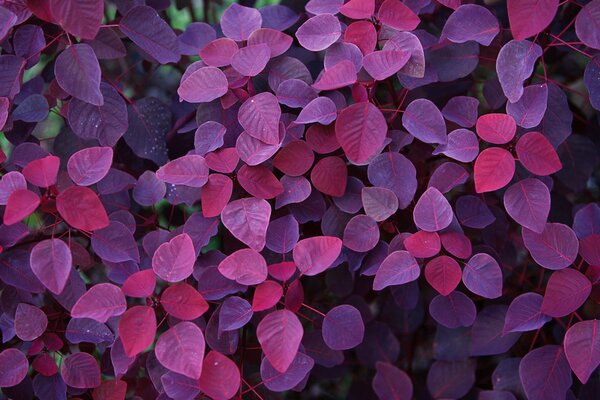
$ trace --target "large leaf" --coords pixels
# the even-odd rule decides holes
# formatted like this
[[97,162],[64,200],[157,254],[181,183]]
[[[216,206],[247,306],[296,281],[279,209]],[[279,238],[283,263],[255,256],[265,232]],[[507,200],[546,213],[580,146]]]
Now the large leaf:
[[566,398],[567,394],[567,390],[571,387],[572,381],[570,368],[562,346],[552,345],[547,345],[529,352],[521,361],[519,365],[519,375],[527,398],[531,400],[562,400]]
[[348,159],[355,164],[363,164],[376,154],[382,148],[387,132],[387,124],[380,110],[370,102],[355,103],[341,111],[337,119],[335,127],[336,136],[344,151]]
[[401,250],[390,253],[381,264],[376,274],[373,284],[373,290],[381,290],[388,286],[395,285],[401,285],[416,280],[420,274],[420,269],[415,258],[406,251]]
[[541,312],[553,317],[563,317],[575,311],[584,304],[591,292],[592,285],[588,278],[580,272],[570,268],[565,269],[553,272],[547,284],[541,309]]
[[504,195],[504,203],[507,213],[519,224],[537,233],[542,233],[546,225],[551,203],[550,194],[548,187],[538,179],[529,178],[516,183],[507,189]]
[[509,19],[512,36],[517,40],[521,40],[536,35],[547,27],[553,19],[558,9],[559,0],[507,0],[508,15]]
[[50,0],[51,12],[55,22],[59,24],[69,33],[83,39],[94,39],[99,31],[104,12],[104,2],[101,0],[80,0],[76,1],[68,0]]
[[0,352],[0,388],[16,386],[26,377],[29,368],[29,364],[25,355],[20,350],[13,348],[8,348]]
[[109,147],[91,147],[79,151],[73,154],[69,159],[67,163],[67,170],[71,179],[80,186],[88,186],[98,182],[107,175],[112,163],[113,157],[113,150]]
[[598,319],[583,321],[577,323],[570,327],[567,331],[564,338],[564,349],[566,357],[572,369],[575,374],[584,385],[587,382],[591,375],[600,364],[600,336],[598,333]]
[[129,125],[124,136],[125,141],[137,156],[154,161],[158,165],[164,165],[168,160],[166,144],[166,136],[171,127],[171,110],[155,97],[147,97],[136,101],[128,106],[128,113]]
[[353,348],[362,343],[364,335],[364,324],[360,312],[354,307],[350,305],[341,305],[331,309],[325,316],[323,321],[322,332],[323,338],[328,347],[334,350],[345,350]]
[[236,200],[228,204],[222,211],[222,221],[226,228],[238,239],[256,251],[260,251],[264,248],[266,240],[266,234],[271,213],[271,207],[267,201],[251,197]]
[[70,46],[66,49],[57,57],[54,69],[55,76],[58,83],[63,90],[74,97],[92,105],[101,106],[105,103],[100,88],[101,70],[96,56],[92,48],[88,45],[83,43]]
[[552,318],[546,315],[541,312],[541,308],[544,297],[536,293],[525,293],[516,297],[511,303],[506,314],[503,332],[525,332],[541,328],[547,322]]
[[279,122],[281,115],[281,109],[276,97],[272,93],[265,92],[254,96],[246,100],[240,108],[238,115],[239,122],[245,130],[247,134],[268,144],[276,144],[280,143],[279,130]]
[[95,358],[90,354],[82,352],[77,352],[66,357],[63,361],[61,367],[61,375],[66,384],[74,388],[78,388],[82,389],[89,388],[94,388],[100,386],[101,382],[101,375],[100,368]]
[[418,139],[426,143],[436,143],[443,144],[447,143],[446,126],[442,114],[435,104],[429,100],[425,99],[417,99],[409,104],[403,114],[402,121],[403,126],[408,130],[408,132]]
[[156,333],[157,326],[155,313],[152,307],[145,306],[134,306],[125,312],[119,320],[119,333],[123,346],[124,351],[128,357],[134,357],[149,347],[153,343]]
[[198,326],[191,322],[180,322],[162,334],[157,341],[155,349],[156,356],[160,363],[168,369],[193,379],[197,379],[201,376],[205,347],[204,335]]
[[77,300],[71,311],[71,316],[75,318],[89,318],[104,323],[111,317],[120,315],[124,313],[127,306],[125,297],[120,288],[110,283],[101,283],[93,286]]
[[567,225],[556,223],[547,223],[541,233],[537,233],[526,228],[523,228],[522,233],[524,245],[529,251],[533,259],[539,264],[545,268],[555,270],[566,268],[574,262],[577,256],[579,248],[579,242],[574,232]]
[[98,197],[91,189],[73,186],[60,193],[56,199],[56,206],[58,211],[65,221],[74,228],[86,231],[92,231],[107,227],[109,223],[108,217],[105,209]]
[[462,43],[473,40],[485,46],[489,46],[494,38],[500,32],[498,21],[494,15],[486,8],[475,4],[466,4],[457,8],[448,18],[442,31],[441,38],[446,38],[451,41],[457,43]]
[[316,275],[328,269],[334,262],[340,254],[342,247],[342,241],[336,237],[326,236],[316,236],[299,241],[293,249],[293,258],[299,270],[304,274],[310,276]]
[[[533,71],[536,60],[542,55],[542,49],[538,44],[530,42],[526,40],[518,41],[512,40],[502,47],[498,55],[496,62],[496,69],[502,89],[509,101],[514,103],[520,99],[524,91],[523,86],[523,82],[530,77]],[[514,0],[515,4],[521,0]],[[526,4],[531,1],[525,0]]]
[[247,41],[252,33],[261,27],[263,19],[259,11],[254,8],[247,7],[234,3],[226,9],[221,18],[220,24],[223,32],[227,37],[236,41]]
[[446,198],[434,187],[430,187],[425,191],[416,204],[413,213],[413,218],[416,226],[422,230],[429,232],[435,232],[443,229],[450,225],[454,216],[453,215],[452,209]]
[[267,265],[265,260],[261,254],[252,249],[241,249],[228,256],[219,264],[218,268],[222,275],[243,285],[256,285],[262,283],[267,277]]
[[479,253],[472,257],[465,266],[462,277],[463,282],[468,289],[472,292],[486,298],[496,298],[501,296],[502,292],[502,272],[499,265],[494,258],[485,253]]
[[280,372],[285,372],[292,363],[297,353],[303,334],[303,329],[300,322],[294,313],[288,310],[278,310],[266,315],[258,325],[256,333],[259,342],[266,357],[274,368]]
[[154,253],[152,257],[152,267],[156,274],[167,282],[179,282],[189,277],[192,273],[196,256],[192,240],[187,233],[182,233],[169,241],[160,245]]
[[502,148],[494,147],[490,147],[481,152],[475,161],[474,172],[475,189],[477,193],[491,192],[505,187],[512,179],[515,172],[515,161],[510,152]]
[[309,19],[300,26],[296,32],[296,36],[301,46],[310,51],[319,51],[324,50],[337,41],[337,39],[341,36],[342,30],[340,24],[339,19],[332,15],[328,14],[321,14],[313,17]]
[[30,259],[31,268],[33,272],[44,285],[54,294],[60,294],[66,285],[71,271],[72,263],[72,258],[71,251],[68,245],[61,240],[55,239],[48,239],[37,243],[31,250]]
[[220,69],[213,67],[205,67],[198,69],[182,80],[177,91],[181,99],[191,103],[200,103],[209,102],[223,96],[228,91],[228,84],[226,76]]

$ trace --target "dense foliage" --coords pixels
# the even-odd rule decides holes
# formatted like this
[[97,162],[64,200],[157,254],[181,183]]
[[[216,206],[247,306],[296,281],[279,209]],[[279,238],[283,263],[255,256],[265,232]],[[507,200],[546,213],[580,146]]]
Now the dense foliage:
[[451,398],[559,400],[599,398],[600,209],[599,201],[600,0],[310,0],[241,2],[161,0],[0,0],[0,115],[2,156],[0,250],[0,399],[237,399],[295,398],[404,399]]

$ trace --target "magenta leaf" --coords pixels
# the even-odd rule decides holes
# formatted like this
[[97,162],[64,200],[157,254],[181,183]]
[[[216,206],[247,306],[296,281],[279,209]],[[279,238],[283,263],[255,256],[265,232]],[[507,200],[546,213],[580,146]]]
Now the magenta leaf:
[[350,0],[340,7],[339,12],[344,15],[352,19],[369,19],[375,10],[375,0]]
[[344,230],[343,235],[343,242],[345,247],[357,252],[366,252],[373,249],[378,243],[380,236],[379,227],[374,219],[366,215],[356,215],[349,221]]
[[221,215],[224,226],[230,231],[232,235],[255,251],[260,251],[264,248],[266,240],[266,234],[271,213],[271,208],[268,202],[262,199],[252,197],[234,200],[224,208]]
[[477,120],[476,125],[476,130],[479,137],[489,143],[498,144],[504,144],[510,142],[516,134],[516,123],[514,119],[511,115],[496,113],[491,113],[480,116]]
[[163,293],[160,300],[161,303],[167,312],[177,318],[183,320],[194,320],[208,310],[208,305],[207,303],[199,292],[191,286],[185,283],[169,286]]
[[56,199],[56,206],[58,211],[65,221],[74,228],[86,231],[92,231],[104,228],[109,225],[108,217],[105,209],[98,197],[92,190],[84,187],[70,187],[59,194]]
[[78,352],[67,356],[63,361],[60,373],[65,383],[69,386],[82,389],[89,388],[94,388],[100,386],[101,382],[101,377],[100,368],[95,358],[88,353]]
[[434,232],[439,231],[447,227],[452,222],[453,216],[452,208],[446,199],[436,188],[430,187],[423,194],[419,199],[413,211],[413,218],[416,225],[421,229],[428,232]]
[[416,280],[420,274],[420,269],[414,257],[407,252],[408,251],[395,251],[389,254],[381,264],[375,276],[373,287],[374,290],[381,290],[388,286],[397,285],[401,285]]
[[565,398],[566,394],[572,383],[571,372],[562,346],[552,345],[546,345],[530,352],[522,359],[519,365],[519,375],[527,398],[532,400],[561,399]]
[[500,267],[494,258],[485,253],[480,253],[473,256],[464,267],[462,278],[464,284],[470,291],[483,297],[493,299],[502,295],[502,283],[503,279]]
[[541,312],[552,317],[563,317],[575,311],[584,304],[591,292],[591,283],[586,276],[574,269],[569,268],[553,272],[547,284],[541,309]]
[[342,248],[342,241],[336,237],[326,236],[316,236],[298,241],[293,250],[293,259],[297,267],[304,275],[313,276],[318,274],[328,269],[338,257]]
[[72,262],[72,256],[70,248],[64,241],[56,239],[48,239],[37,243],[31,250],[30,261],[32,271],[48,290],[57,295],[61,293],[65,287],[71,272]]
[[579,247],[579,242],[574,232],[567,225],[556,223],[548,223],[540,234],[523,227],[522,233],[524,244],[529,251],[532,257],[537,263],[545,268],[553,270],[557,270],[565,268],[574,263],[578,253]]
[[34,185],[41,187],[49,187],[56,184],[57,180],[57,177],[60,165],[60,158],[53,156],[46,156],[29,162],[22,171],[25,178]]
[[309,19],[300,26],[296,32],[296,37],[301,46],[310,51],[319,51],[324,50],[334,43],[341,35],[342,30],[338,19],[332,15],[328,14],[320,14]]
[[152,257],[152,267],[156,275],[168,282],[178,282],[183,280],[190,276],[193,270],[194,264],[196,257],[194,245],[190,236],[186,232],[176,236],[169,241],[162,244],[157,248]]
[[256,332],[258,340],[266,357],[274,368],[278,371],[282,373],[286,371],[295,359],[303,334],[303,329],[301,324],[295,314],[287,310],[278,310],[266,315],[259,323]]
[[461,280],[462,275],[462,271],[459,265],[453,258],[443,255],[434,259],[427,263],[424,273],[426,279],[429,284],[443,296],[447,296],[456,289]]
[[275,29],[263,27],[253,32],[248,39],[248,45],[251,46],[259,44],[264,44],[268,46],[271,58],[279,56],[285,53],[289,49],[293,42],[293,38],[290,36]]
[[161,364],[170,370],[196,380],[201,377],[205,347],[205,343],[203,334],[199,327],[191,322],[181,322],[168,330],[160,336],[156,343],[155,352],[157,358]]
[[227,257],[219,264],[218,268],[222,275],[243,285],[255,285],[263,282],[267,276],[267,265],[261,254],[251,248],[238,250]]
[[419,25],[420,21],[419,17],[406,5],[404,3],[393,0],[385,0],[380,7],[377,15],[379,20],[384,24],[399,31],[412,31]]
[[313,168],[310,176],[313,186],[322,193],[336,197],[340,197],[344,195],[346,189],[348,173],[348,169],[346,164],[341,158],[332,156],[333,157],[326,157],[318,161]]
[[75,2],[67,0],[50,0],[52,15],[56,22],[60,24],[68,33],[83,39],[94,39],[99,31],[102,20],[104,8],[104,2],[101,0],[83,0]]
[[14,327],[17,337],[24,341],[33,341],[42,335],[45,331],[48,325],[48,319],[45,313],[40,308],[24,303],[19,303],[16,308],[14,320]]
[[88,186],[98,182],[105,177],[109,170],[112,163],[113,155],[113,150],[109,147],[91,147],[79,151],[73,154],[69,159],[67,163],[67,170],[72,180],[77,184],[81,186]]
[[192,155],[186,155],[169,162],[161,167],[156,172],[156,177],[163,182],[175,185],[182,185],[192,187],[201,187],[205,185],[208,180],[208,167],[203,156],[191,154]]
[[341,111],[336,122],[336,136],[344,151],[347,157],[352,163],[359,164],[363,164],[380,151],[385,139],[387,132],[387,124],[380,110],[369,102],[355,104],[348,107]]
[[357,77],[356,68],[352,62],[348,60],[343,60],[324,71],[312,86],[316,90],[321,91],[338,89],[353,84],[357,81]]
[[125,297],[120,288],[110,283],[102,283],[93,286],[77,300],[71,311],[71,315],[76,318],[89,318],[104,323],[111,317],[120,315],[124,313],[127,306]]
[[253,8],[242,6],[235,3],[226,9],[222,16],[220,23],[223,32],[227,37],[236,41],[244,41],[248,39],[252,33],[261,27],[262,23],[262,17],[259,11]]
[[587,382],[591,375],[600,364],[600,343],[597,332],[597,325],[598,320],[595,319],[576,323],[567,330],[564,340],[564,347],[565,355],[571,368],[575,374],[584,385]]
[[13,348],[8,348],[0,352],[0,387],[4,388],[18,385],[27,375],[29,367],[29,364],[26,357],[20,350]]
[[559,171],[563,166],[553,146],[544,135],[538,132],[528,132],[519,139],[516,146],[516,151],[520,162],[527,170],[536,175],[543,176],[549,175]]
[[123,347],[124,353],[129,357],[133,357],[145,350],[152,344],[155,338],[157,326],[155,313],[152,307],[145,306],[133,306],[120,317],[118,326],[119,330],[119,334]]
[[86,44],[76,44],[67,48],[57,57],[54,70],[57,82],[63,90],[74,97],[92,105],[101,106],[105,103],[100,88],[101,73],[97,58],[92,48]]
[[408,132],[418,139],[426,143],[436,143],[443,144],[447,143],[446,126],[442,114],[436,106],[430,100],[424,99],[418,99],[409,104],[403,114],[402,121],[403,126],[408,130]]
[[279,134],[279,120],[281,116],[281,110],[276,97],[273,94],[265,92],[252,97],[245,101],[240,108],[238,116],[239,122],[245,130],[247,134],[268,144],[275,144],[280,143]]
[[364,68],[375,80],[384,80],[396,73],[407,63],[411,56],[410,52],[395,50],[383,50],[381,51],[377,51],[367,54],[364,58]]
[[203,49],[200,52],[200,56],[207,65],[214,67],[221,67],[229,65],[233,56],[239,49],[236,42],[228,38],[218,38],[205,45]]
[[518,182],[509,187],[504,195],[504,203],[507,213],[517,222],[524,227],[529,229],[537,233],[542,233],[546,225],[546,221],[550,210],[550,194],[547,186],[538,179],[529,178]]
[[232,67],[243,76],[256,76],[264,69],[271,56],[271,51],[268,45],[263,43],[259,43],[257,44],[249,45],[238,50],[233,56],[231,62]]
[[267,280],[256,287],[252,303],[252,311],[263,311],[268,309],[276,305],[281,298],[283,294],[283,287],[276,282],[271,280]]
[[482,151],[476,159],[474,169],[474,177],[476,192],[479,193],[491,192],[505,187],[513,178],[515,171],[515,161],[510,152],[502,148],[496,147],[491,147]]
[[177,39],[176,35],[166,21],[161,18],[153,8],[142,5],[131,8],[121,20],[119,24],[120,30],[136,44],[145,51],[162,64],[173,62],[177,62],[180,58]]
[[270,170],[265,167],[260,165],[254,166],[243,165],[238,171],[237,178],[240,185],[250,194],[256,198],[263,199],[270,199],[278,196],[284,193],[284,187]]
[[386,362],[376,362],[376,373],[372,382],[372,387],[380,400],[390,399],[399,400],[408,400],[413,398],[413,385],[410,378],[407,373],[391,364]]
[[154,291],[156,284],[156,275],[152,269],[142,270],[131,275],[126,279],[121,288],[122,292],[127,296],[132,297],[140,297],[142,298],[151,296]]
[[231,399],[237,392],[241,382],[239,369],[235,363],[229,358],[215,351],[210,351],[204,359],[201,376],[198,382],[199,386],[203,393],[212,398],[217,399]]
[[543,300],[543,296],[536,293],[525,293],[516,297],[511,303],[506,314],[503,332],[524,332],[538,329],[552,319],[549,316],[542,314],[541,309]]
[[557,11],[559,3],[558,0],[507,0],[508,14],[512,36],[517,40],[521,40],[536,35],[547,27],[553,19]]
[[475,305],[471,299],[459,291],[452,291],[448,296],[437,295],[431,302],[429,306],[429,312],[433,319],[445,327],[453,329],[460,327],[465,327],[470,326],[474,323],[477,313]]
[[295,122],[302,124],[318,122],[323,125],[328,125],[336,119],[337,115],[337,110],[334,102],[330,99],[326,97],[317,97],[304,106]]

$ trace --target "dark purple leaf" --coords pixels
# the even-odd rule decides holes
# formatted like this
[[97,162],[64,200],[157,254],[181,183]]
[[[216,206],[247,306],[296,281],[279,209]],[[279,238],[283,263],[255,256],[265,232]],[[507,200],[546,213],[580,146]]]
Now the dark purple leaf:
[[342,30],[338,19],[332,15],[328,14],[320,14],[309,19],[300,26],[296,32],[296,36],[301,46],[311,51],[319,51],[324,50],[334,43],[341,35]]
[[552,345],[546,345],[530,352],[522,359],[519,365],[519,375],[527,398],[533,400],[557,400],[566,398],[566,394],[572,383],[571,372],[562,346]]
[[76,98],[96,106],[101,106],[105,103],[100,89],[101,70],[97,58],[92,48],[86,44],[76,44],[67,48],[57,57],[54,70],[57,82],[64,91]]
[[544,297],[536,293],[525,293],[516,297],[511,303],[506,313],[503,332],[524,332],[539,329],[552,318],[541,313],[541,309],[543,298]]
[[445,327],[453,329],[463,326],[470,326],[474,323],[476,316],[476,307],[472,300],[461,292],[454,291],[447,296],[437,295],[431,302],[429,306],[429,312],[434,320]]
[[[496,61],[496,69],[502,89],[507,98],[513,103],[518,101],[524,93],[523,82],[530,77],[533,71],[535,62],[542,54],[542,50],[540,46],[535,43],[524,40],[518,41],[512,40],[501,48]],[[512,2],[518,4],[518,0]]]
[[541,312],[552,317],[563,317],[575,311],[584,304],[591,292],[591,283],[586,276],[574,269],[569,268],[553,272],[547,284],[541,309]]
[[388,255],[388,256],[381,264],[377,271],[373,285],[373,290],[381,290],[388,286],[396,285],[400,285],[414,281],[420,276],[420,268],[413,256],[412,256],[406,251],[395,251]]
[[258,10],[240,5],[234,3],[226,9],[221,18],[220,24],[223,32],[227,37],[236,41],[243,41],[248,40],[249,36],[256,30],[260,28],[262,24],[262,17]]
[[473,40],[485,46],[489,46],[499,31],[498,21],[490,11],[484,7],[472,4],[466,4],[457,8],[450,16],[446,22],[441,35],[441,39],[447,39],[456,43],[462,43]]

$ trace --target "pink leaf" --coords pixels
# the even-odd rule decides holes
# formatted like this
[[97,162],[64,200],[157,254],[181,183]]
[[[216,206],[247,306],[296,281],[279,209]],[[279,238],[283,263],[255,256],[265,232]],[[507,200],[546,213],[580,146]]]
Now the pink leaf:
[[559,3],[559,0],[507,0],[508,15],[512,36],[517,40],[521,40],[536,35],[547,27],[553,19],[557,11]]
[[191,103],[205,103],[219,98],[227,93],[228,87],[228,82],[226,76],[220,69],[213,67],[205,67],[198,69],[182,80],[177,91],[181,99]]
[[341,111],[336,122],[336,136],[344,151],[347,157],[352,163],[363,164],[380,151],[383,145],[387,132],[387,124],[381,112],[376,106],[369,102],[364,102],[351,105]]
[[215,400],[228,400],[235,396],[239,388],[241,382],[239,369],[235,363],[229,358],[215,351],[210,351],[204,359],[202,370],[202,374],[199,381],[200,388],[204,394]]
[[457,287],[461,280],[462,274],[461,268],[455,260],[448,256],[442,255],[430,261],[425,268],[425,277],[428,283],[443,296],[447,296]]
[[208,167],[204,158],[199,155],[190,154],[181,157],[167,163],[156,171],[156,177],[160,180],[164,182],[176,185],[182,185],[192,187],[201,187],[205,185],[208,180]]
[[60,24],[67,32],[82,39],[94,39],[99,31],[103,16],[104,8],[104,2],[101,0],[81,0],[77,1],[63,0],[50,0],[51,13],[56,23]]
[[267,265],[262,255],[253,249],[241,249],[228,256],[219,264],[218,268],[222,275],[243,285],[256,285],[262,283],[268,276]]
[[538,132],[528,132],[519,139],[516,146],[516,150],[519,160],[527,170],[536,175],[543,176],[549,175],[559,171],[563,166],[553,146],[544,135]]
[[56,184],[58,172],[60,165],[60,158],[55,156],[49,156],[38,159],[32,161],[26,165],[22,172],[26,179],[31,183],[39,187],[46,188]]
[[600,364],[600,340],[598,320],[594,319],[576,323],[567,330],[564,339],[564,347],[566,357],[572,369],[575,374],[584,385],[587,382],[591,375]]
[[27,376],[29,365],[26,357],[20,350],[13,348],[4,349],[0,354],[0,388],[16,386],[18,384]]
[[298,268],[304,275],[313,276],[323,272],[331,266],[340,254],[342,246],[342,242],[339,238],[328,236],[317,236],[300,240],[293,249],[293,258]]
[[45,313],[40,308],[24,303],[19,303],[16,308],[14,322],[14,327],[17,337],[24,341],[32,341],[40,337],[45,331],[48,325],[48,319]]
[[208,310],[208,304],[197,290],[191,286],[185,283],[169,286],[162,294],[160,301],[166,312],[181,320],[193,320],[199,317]]
[[119,335],[122,342],[125,353],[130,357],[134,357],[149,347],[153,343],[156,333],[157,326],[155,313],[152,307],[145,306],[134,306],[125,312],[119,320]]
[[226,228],[238,239],[256,251],[262,251],[265,245],[266,239],[266,234],[271,213],[271,208],[268,202],[264,200],[251,197],[233,201],[226,206],[221,213],[222,221]]
[[239,109],[238,116],[239,122],[245,130],[247,134],[268,144],[276,144],[280,143],[279,132],[279,122],[281,115],[281,109],[276,97],[272,93],[265,92],[254,96],[246,100]]
[[512,180],[515,170],[515,161],[512,155],[505,149],[495,147],[491,147],[484,150],[480,153],[475,162],[474,171],[474,177],[476,192],[478,193],[491,192],[503,188]]
[[262,319],[258,325],[256,333],[259,342],[265,355],[273,367],[280,372],[285,372],[291,364],[297,354],[300,343],[303,336],[303,329],[301,323],[293,312],[286,310],[278,310],[267,315]]
[[68,355],[63,361],[61,368],[61,375],[66,384],[74,388],[78,388],[82,389],[89,388],[94,388],[100,386],[101,382],[101,375],[100,368],[96,360],[92,355],[81,352]]
[[147,269],[145,270],[136,272],[128,277],[121,289],[126,296],[143,298],[151,296],[153,294],[156,284],[156,275],[152,269]]
[[168,282],[179,282],[189,277],[192,273],[196,256],[192,240],[186,232],[176,236],[168,242],[161,244],[157,249],[152,257],[152,268],[157,275]]
[[407,6],[402,2],[395,0],[385,0],[378,10],[378,18],[382,23],[400,31],[412,31],[419,25],[420,21],[419,17]]
[[109,318],[123,314],[127,308],[126,299],[120,288],[110,283],[101,283],[93,286],[77,300],[71,311],[71,316],[75,318],[90,318],[102,323],[106,322]]
[[388,286],[397,285],[401,285],[416,280],[420,274],[420,269],[415,258],[406,251],[401,250],[390,253],[384,260],[377,271],[373,284],[373,290],[381,290]]
[[109,147],[92,147],[78,151],[71,156],[67,164],[67,170],[71,178],[77,185],[84,186],[88,186],[98,182],[105,177],[111,167],[113,156],[113,150]]
[[254,293],[252,304],[252,309],[254,312],[263,311],[275,306],[281,298],[283,294],[283,287],[278,283],[271,280],[267,280],[257,286]]
[[480,116],[477,120],[476,127],[476,132],[480,138],[490,143],[497,144],[505,144],[512,140],[516,132],[516,123],[513,117],[506,114],[492,113]]
[[69,225],[74,228],[86,231],[92,231],[104,228],[110,224],[104,207],[96,194],[92,190],[85,187],[70,187],[59,194],[56,199],[56,206],[59,213]]
[[352,19],[367,19],[371,17],[375,10],[375,0],[350,0],[343,5],[340,9],[339,12],[345,16]]
[[20,189],[11,193],[8,198],[6,207],[4,211],[4,225],[14,225],[30,215],[36,210],[40,203],[38,195],[33,192],[26,189]]
[[53,293],[57,295],[62,292],[67,282],[71,272],[72,262],[71,250],[64,241],[56,239],[48,239],[37,243],[31,250],[30,259],[30,263],[32,271],[42,283]]
[[318,161],[311,172],[311,181],[314,187],[322,193],[337,197],[343,196],[345,192],[348,172],[347,167],[343,160],[338,157],[333,156],[329,157],[326,157]]
[[193,379],[199,379],[202,372],[202,362],[204,357],[205,347],[204,335],[198,326],[191,322],[180,322],[162,334],[157,341],[155,349],[156,356],[162,365],[170,370],[186,376]]

